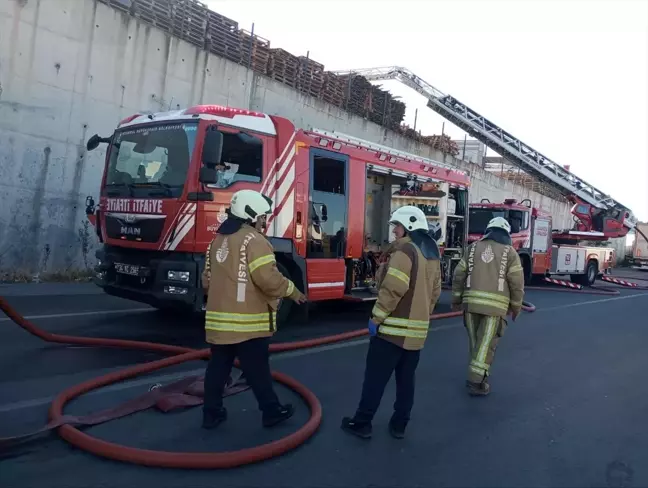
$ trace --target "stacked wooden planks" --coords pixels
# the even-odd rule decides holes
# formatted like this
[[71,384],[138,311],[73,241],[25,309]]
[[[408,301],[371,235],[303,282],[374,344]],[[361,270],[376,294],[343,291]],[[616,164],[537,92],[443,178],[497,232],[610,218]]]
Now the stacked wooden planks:
[[324,65],[304,56],[298,57],[299,65],[297,77],[297,89],[306,94],[316,97],[320,97],[324,86]]
[[440,135],[425,136],[421,138],[421,142],[434,148],[444,153],[454,155],[452,156],[458,155],[459,151],[458,146],[448,135],[444,134]]
[[284,49],[277,48],[270,50],[270,56],[267,71],[267,75],[273,79],[289,86],[293,88],[297,87],[299,68],[299,58],[293,55]]
[[133,5],[133,0],[98,0],[101,2],[111,7],[126,13],[131,13],[132,3]]
[[172,34],[177,37],[199,47],[204,48],[208,19],[207,12],[209,12],[207,5],[197,0],[174,0],[171,8],[172,20]]
[[240,63],[261,74],[267,74],[268,65],[270,60],[270,41],[248,31],[244,30],[239,30],[239,35],[241,51],[241,56]]
[[395,99],[391,98],[390,103],[390,112],[389,110],[390,117],[388,121],[389,127],[395,130],[399,128],[405,119],[406,107],[405,103]]
[[399,128],[405,116],[405,105],[392,97],[390,93],[380,88],[380,86],[372,85],[370,96],[371,101],[370,106],[370,111],[368,117],[369,120],[380,125],[391,128]]
[[210,10],[205,3],[198,0],[98,0],[113,8],[130,15],[167,33],[206,50],[211,53],[248,67],[258,73],[264,75],[336,107],[341,108],[448,154],[457,155],[459,151],[456,143],[447,136],[424,136],[402,124],[405,114],[405,104],[393,98],[389,92],[374,85],[362,76],[354,75],[339,76],[324,69],[324,65],[304,56],[295,56],[283,49],[270,49],[270,41],[241,29],[236,21]]
[[345,92],[347,84],[343,78],[330,72],[324,72],[324,77],[323,87],[319,97],[325,102],[337,107],[343,107],[345,100]]
[[345,83],[345,95],[344,106],[347,111],[366,117],[368,116],[371,110],[372,102],[372,85],[365,77],[352,74],[341,77]]
[[173,34],[172,9],[177,0],[133,0],[131,7],[131,12],[134,17],[143,22],[147,23],[160,29],[169,34]]
[[210,10],[207,13],[207,25],[205,41],[205,49],[214,54],[237,63],[241,62],[241,44],[238,32],[238,22]]

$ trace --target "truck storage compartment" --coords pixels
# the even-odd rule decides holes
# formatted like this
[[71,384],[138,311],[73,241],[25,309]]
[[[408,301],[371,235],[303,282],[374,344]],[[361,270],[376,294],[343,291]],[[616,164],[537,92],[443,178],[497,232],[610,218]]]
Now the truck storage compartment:
[[392,175],[380,174],[369,171],[366,178],[365,222],[364,227],[365,244],[362,256],[350,262],[348,281],[352,283],[350,292],[358,299],[375,299],[376,273],[383,259],[383,254],[394,239],[389,222],[390,215],[399,208],[406,205],[418,206],[428,219],[428,228],[436,239],[442,251],[446,248],[451,252],[447,253],[443,262],[444,274],[449,277],[448,270],[453,269],[452,262],[460,260],[464,245],[465,233],[465,216],[467,208],[467,191],[456,187],[450,188],[447,183],[423,183]]

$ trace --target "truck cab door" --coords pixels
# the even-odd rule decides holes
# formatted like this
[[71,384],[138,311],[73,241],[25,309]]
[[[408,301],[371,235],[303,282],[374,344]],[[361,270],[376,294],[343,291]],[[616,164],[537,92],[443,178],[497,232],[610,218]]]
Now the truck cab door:
[[266,136],[246,133],[242,130],[215,124],[207,124],[206,130],[217,130],[223,134],[223,142],[221,164],[217,167],[219,178],[217,183],[204,185],[206,191],[213,193],[213,197],[204,202],[198,202],[199,207],[197,227],[200,231],[196,234],[196,250],[203,253],[207,246],[215,236],[218,229],[227,217],[226,211],[229,207],[233,193],[242,189],[251,189],[259,191],[261,188],[264,168],[268,168],[268,159],[274,155],[273,146]]
[[306,251],[308,291],[309,299],[313,301],[339,298],[343,297],[345,285],[345,257],[348,244],[347,240],[348,226],[348,179],[349,156],[317,148],[310,148],[309,160],[310,176],[308,205],[309,211],[306,233],[307,240]]

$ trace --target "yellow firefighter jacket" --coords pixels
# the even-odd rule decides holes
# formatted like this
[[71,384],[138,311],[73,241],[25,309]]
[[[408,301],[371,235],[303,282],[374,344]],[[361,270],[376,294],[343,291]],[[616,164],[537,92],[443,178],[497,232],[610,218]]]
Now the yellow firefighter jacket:
[[505,317],[509,311],[519,313],[521,309],[524,295],[524,274],[520,259],[516,251],[503,236],[493,234],[492,240],[488,235],[483,239],[470,245],[465,254],[456,267],[452,287],[452,303],[456,305],[463,304],[464,311],[491,316]]
[[276,265],[275,256],[271,245],[265,236],[249,225],[244,224],[233,234],[217,234],[214,240],[208,246],[202,280],[203,287],[207,290],[206,321],[205,320],[206,342],[214,344],[233,344],[256,338],[272,336],[276,330],[276,315],[279,299],[300,293],[292,282],[281,274]]
[[438,247],[432,238],[426,234],[422,243],[420,236],[414,241],[408,236],[397,240],[389,249],[391,253],[379,286],[378,299],[372,311],[372,320],[379,325],[378,336],[408,350],[418,350],[423,348],[427,336],[431,313],[441,293],[441,272]]

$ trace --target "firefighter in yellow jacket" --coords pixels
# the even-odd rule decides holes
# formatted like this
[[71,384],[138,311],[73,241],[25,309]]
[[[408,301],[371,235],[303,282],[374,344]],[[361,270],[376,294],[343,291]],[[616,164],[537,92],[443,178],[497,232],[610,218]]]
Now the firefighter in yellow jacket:
[[366,367],[360,402],[353,418],[345,417],[342,421],[342,430],[362,438],[370,438],[372,433],[372,420],[379,406],[387,383],[394,372],[396,382],[396,398],[393,414],[389,423],[389,432],[396,438],[403,438],[414,402],[415,376],[421,350],[426,340],[431,314],[441,293],[441,274],[439,249],[436,242],[430,234],[426,216],[419,208],[405,205],[394,212],[390,220],[396,240],[389,248],[388,262],[378,287],[378,297],[368,324],[371,337],[366,360]]
[[272,246],[261,232],[265,226],[267,215],[271,209],[271,199],[254,190],[240,190],[233,195],[228,217],[218,230],[216,236],[208,247],[202,281],[207,293],[206,319],[205,324],[207,342],[211,344],[211,358],[206,369],[203,415],[203,428],[215,428],[228,417],[222,400],[225,384],[229,377],[234,360],[238,357],[244,374],[255,396],[262,414],[262,424],[268,428],[291,417],[294,410],[292,405],[281,405],[273,388],[269,362],[269,339],[276,330],[276,312],[280,298],[287,298],[302,304],[306,299],[297,287],[278,270]]
[[510,313],[514,322],[522,308],[524,292],[524,274],[520,259],[512,244],[509,224],[503,217],[496,217],[489,222],[484,238],[470,245],[461,261],[457,265],[453,279],[452,292],[453,310],[464,310],[464,322],[469,338],[470,359],[466,384],[469,394],[476,396],[487,395],[490,391],[489,372],[499,340],[504,333],[507,325],[505,317]]

